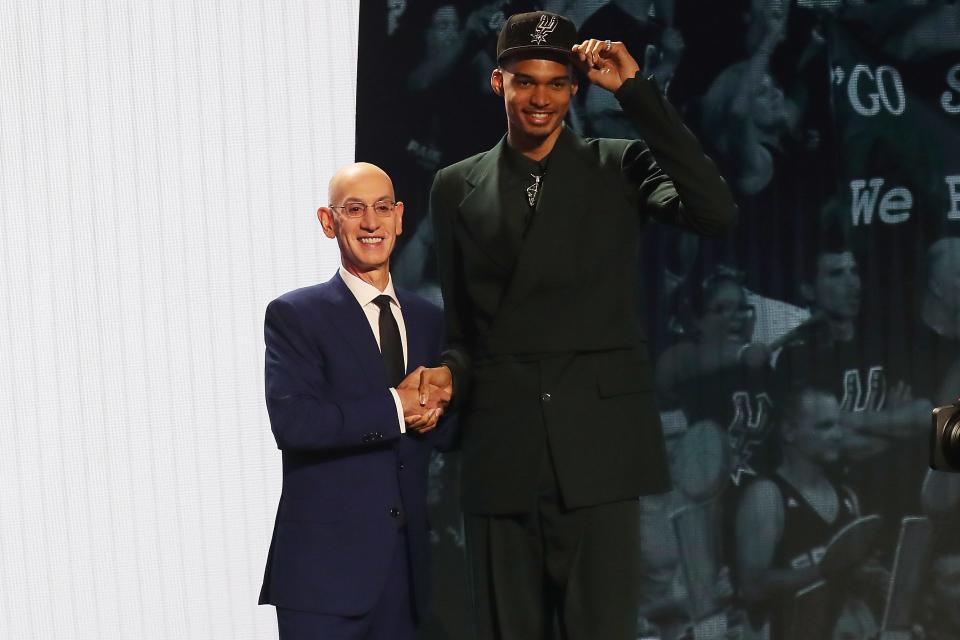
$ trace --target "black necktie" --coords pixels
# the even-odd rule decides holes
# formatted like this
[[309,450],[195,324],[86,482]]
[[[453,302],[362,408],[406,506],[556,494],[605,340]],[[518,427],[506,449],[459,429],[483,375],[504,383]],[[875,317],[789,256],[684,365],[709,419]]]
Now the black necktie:
[[403,380],[405,372],[402,344],[399,328],[391,310],[391,298],[386,295],[380,295],[372,301],[380,308],[379,321],[379,330],[381,353],[383,358],[388,384],[393,388]]

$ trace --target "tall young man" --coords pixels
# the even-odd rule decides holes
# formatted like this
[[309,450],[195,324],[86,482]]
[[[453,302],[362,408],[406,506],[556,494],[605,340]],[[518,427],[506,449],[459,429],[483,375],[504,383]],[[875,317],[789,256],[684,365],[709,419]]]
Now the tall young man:
[[[508,133],[494,148],[438,171],[430,200],[450,345],[441,367],[426,370],[421,377],[423,401],[431,398],[428,383],[449,391],[461,412],[463,506],[481,638],[541,639],[557,623],[566,638],[635,639],[637,615],[638,496],[667,490],[669,480],[644,333],[640,319],[638,257],[641,230],[649,218],[705,235],[717,235],[732,225],[737,212],[728,188],[695,139],[622,43],[593,39],[579,42],[574,24],[562,15],[536,12],[510,16],[500,33],[490,87],[504,103]],[[612,92],[645,140],[583,139],[563,125],[570,101],[579,87],[575,67],[598,89]]]

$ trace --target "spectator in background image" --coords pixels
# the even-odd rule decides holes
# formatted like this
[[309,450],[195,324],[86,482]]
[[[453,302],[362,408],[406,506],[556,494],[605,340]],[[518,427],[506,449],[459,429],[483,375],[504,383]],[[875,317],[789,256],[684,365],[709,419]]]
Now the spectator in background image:
[[[644,562],[660,570],[660,585],[650,584],[643,615],[659,625],[664,638],[680,637],[707,612],[727,626],[736,625],[738,616],[727,609],[731,596],[726,559],[721,550],[729,546],[719,533],[727,515],[723,514],[730,484],[739,485],[770,465],[770,456],[765,447],[769,432],[771,404],[765,387],[770,373],[770,352],[766,345],[751,342],[754,329],[754,308],[748,303],[741,273],[721,265],[704,277],[690,276],[671,294],[671,324],[680,339],[660,356],[656,369],[657,390],[661,408],[681,410],[688,426],[683,432],[668,437],[674,491],[669,497],[671,517],[661,524],[654,518],[667,519],[663,506],[658,513],[650,508],[651,499],[644,499],[641,524],[646,531],[666,527],[658,536],[647,535],[659,543],[644,550]],[[685,606],[690,591],[709,590],[705,600],[712,611],[694,611]],[[697,546],[699,550],[669,553],[684,541],[673,541],[675,536],[687,537],[685,544]],[[665,568],[676,567],[680,581],[666,582]],[[671,599],[680,599],[679,607]]]
[[743,195],[753,195],[765,189],[774,178],[775,158],[781,151],[781,138],[789,132],[796,117],[796,109],[784,96],[783,91],[770,74],[770,62],[773,51],[785,35],[787,6],[779,3],[755,0],[752,14],[756,17],[749,23],[746,38],[750,57],[726,68],[713,81],[702,100],[701,119],[703,130],[711,139],[721,162],[727,170],[727,177]]
[[742,474],[753,475],[762,455],[761,445],[767,434],[771,402],[765,386],[770,375],[770,350],[767,345],[751,342],[754,326],[754,308],[748,304],[741,274],[726,267],[719,267],[701,281],[693,282],[689,280],[674,292],[672,316],[681,339],[660,356],[656,369],[657,388],[662,405],[682,409],[690,425],[707,422],[728,435],[731,457],[727,471],[734,482],[739,484]]
[[[811,309],[811,318],[784,337],[784,348],[777,361],[776,368],[779,386],[810,384],[833,391],[840,400],[842,422],[852,429],[850,437],[858,440],[847,444],[855,449],[863,448],[859,457],[876,452],[880,438],[907,438],[924,434],[929,420],[929,402],[914,400],[911,388],[902,379],[891,384],[890,354],[883,339],[861,314],[862,286],[857,259],[850,248],[839,239],[834,239],[814,252],[815,257],[805,263],[800,291]],[[856,434],[875,437],[862,441]]]
[[729,168],[729,177],[740,193],[753,196],[767,187],[774,178],[775,158],[781,151],[781,138],[789,132],[793,110],[784,97],[783,92],[763,66],[757,64],[754,59],[728,66],[712,83],[702,101],[702,126],[704,131],[711,132],[712,141],[724,166]]
[[921,394],[931,400],[934,405],[948,404],[960,397],[960,237],[945,237],[931,244],[926,254],[925,261],[926,278],[920,300],[919,319],[909,340],[911,348],[905,356],[907,373],[910,377],[915,394]]
[[[857,259],[841,237],[830,234],[805,263],[800,291],[811,308],[811,319],[798,327],[784,339],[785,346],[776,363],[776,389],[810,386],[830,390],[839,400],[841,422],[847,428],[842,432],[848,461],[847,480],[857,491],[868,510],[884,515],[883,552],[893,551],[901,517],[917,511],[926,457],[926,439],[931,407],[929,400],[917,395],[900,373],[895,354],[877,323],[869,323],[861,312],[862,286]],[[898,482],[892,487],[887,483],[891,473],[898,474]]]
[[[754,632],[758,632],[769,621],[771,640],[786,638],[791,625],[803,622],[790,619],[795,593],[822,580],[832,581],[862,563],[871,550],[865,539],[871,536],[836,536],[844,528],[860,516],[857,496],[850,488],[835,485],[830,478],[830,470],[842,461],[845,428],[842,424],[840,404],[831,391],[814,387],[796,387],[777,397],[777,420],[783,460],[774,472],[750,483],[743,492],[736,510],[736,573],[739,592],[748,607]],[[847,624],[849,615],[843,616],[845,595],[839,590],[829,601],[837,606],[829,617]]]

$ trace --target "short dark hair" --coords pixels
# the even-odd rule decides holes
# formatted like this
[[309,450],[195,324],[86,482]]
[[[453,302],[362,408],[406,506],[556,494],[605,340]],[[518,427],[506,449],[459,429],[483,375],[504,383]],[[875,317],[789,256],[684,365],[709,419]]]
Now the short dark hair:
[[834,255],[848,253],[855,254],[841,223],[831,216],[824,221],[817,232],[807,239],[801,270],[802,281],[809,284],[813,284],[818,274],[820,258],[825,255]]
[[723,284],[733,284],[743,289],[744,277],[742,272],[726,265],[715,265],[709,272],[692,271],[673,291],[669,305],[672,327],[676,333],[691,336],[697,334],[696,321],[705,314],[708,303]]

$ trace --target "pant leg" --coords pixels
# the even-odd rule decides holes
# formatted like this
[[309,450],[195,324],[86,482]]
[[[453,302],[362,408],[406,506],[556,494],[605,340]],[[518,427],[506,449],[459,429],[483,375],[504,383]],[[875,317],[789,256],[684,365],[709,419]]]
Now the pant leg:
[[388,576],[382,592],[371,611],[363,615],[351,617],[300,611],[277,607],[279,640],[413,640],[416,633],[416,616],[414,608],[406,535],[402,530],[396,542],[394,554]]
[[638,627],[640,560],[640,503],[635,499],[571,510],[564,507],[554,468],[547,455],[548,464],[542,469],[538,510],[544,553],[546,610],[557,617],[560,637],[564,640],[636,640]]
[[364,640],[413,640],[417,629],[417,623],[413,600],[413,589],[411,581],[410,564],[406,533],[401,531],[396,547],[388,579],[383,592],[375,607],[368,615],[370,624]]
[[[561,519],[560,530],[552,536],[563,540],[547,554],[558,556],[559,560],[548,561],[548,566],[557,566],[556,576],[562,595],[560,614],[561,637],[565,640],[635,640],[637,636],[639,595],[640,560],[639,553],[639,500],[629,500],[580,509],[566,514]],[[564,576],[559,569],[569,572]]]
[[294,610],[278,607],[276,609],[278,624],[279,640],[364,640],[369,625],[366,616],[354,617],[347,617]]
[[553,638],[556,625],[563,640],[635,640],[638,620],[640,560],[639,527],[639,500],[630,500],[573,510],[564,508],[550,455],[544,452],[537,497],[530,513],[514,516],[465,515],[467,546],[479,640],[537,640]]
[[534,512],[520,516],[490,516],[466,514],[464,519],[474,611],[478,640],[542,640],[545,636],[545,605],[543,595],[543,554],[537,519]]

